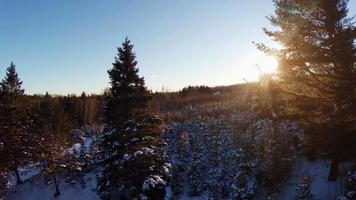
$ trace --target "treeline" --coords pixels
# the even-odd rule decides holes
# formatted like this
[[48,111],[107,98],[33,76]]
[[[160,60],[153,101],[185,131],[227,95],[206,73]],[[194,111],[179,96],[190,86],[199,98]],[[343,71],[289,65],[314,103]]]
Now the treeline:
[[243,83],[234,85],[226,86],[218,86],[212,87],[204,86],[190,86],[186,87],[181,90],[174,92],[170,92],[167,90],[162,90],[161,92],[157,92],[153,94],[153,98],[150,104],[150,108],[154,111],[159,113],[164,114],[175,112],[204,104],[221,102],[222,101],[229,101],[239,99],[242,103],[246,103],[255,96],[259,87],[258,81],[253,83]]
[[202,85],[204,86],[189,86],[184,88],[180,91],[179,92],[180,96],[181,96],[185,97],[184,96],[200,94],[212,94],[213,92],[212,88]]
[[70,120],[75,127],[79,127],[89,125],[96,125],[100,124],[103,115],[102,111],[102,107],[105,96],[104,94],[94,94],[88,95],[83,92],[80,96],[74,95],[61,96],[59,95],[50,95],[48,92],[44,95],[26,95],[25,98],[29,103],[30,110],[34,110],[45,100],[51,102],[51,106],[55,106],[55,104],[58,104],[66,115],[69,115]]
[[[177,121],[184,121],[191,118],[194,114],[193,110],[202,110],[208,107],[211,107],[216,109],[227,102],[232,102],[239,107],[240,110],[247,111],[251,108],[253,103],[257,101],[259,95],[258,95],[261,85],[257,82],[250,83],[244,83],[227,86],[223,86],[209,87],[209,93],[204,92],[200,93],[197,91],[201,87],[207,87],[205,86],[192,86],[186,87],[186,89],[190,88],[191,93],[185,96],[181,95],[183,90],[175,92],[168,92],[166,91],[154,93],[152,100],[150,103],[150,109],[159,114],[166,123]],[[269,91],[276,93],[281,91]]]

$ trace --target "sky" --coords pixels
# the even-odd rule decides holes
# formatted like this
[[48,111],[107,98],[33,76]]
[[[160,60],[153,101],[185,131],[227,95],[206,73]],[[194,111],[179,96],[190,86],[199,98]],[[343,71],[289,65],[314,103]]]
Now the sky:
[[[148,88],[159,92],[163,87],[167,90],[174,91],[189,85],[206,85],[210,86],[227,85],[256,80],[258,71],[256,65],[273,64],[273,59],[266,58],[256,48],[253,41],[274,45],[268,37],[263,33],[262,28],[270,26],[266,17],[274,11],[272,0],[226,0],[222,1],[210,0],[100,0],[63,0],[59,1],[51,0],[0,0],[0,77],[4,76],[6,68],[10,63],[14,62],[27,94],[35,94],[48,92],[52,94],[80,94],[83,90],[87,93],[99,93],[109,86],[109,78],[106,70],[110,69],[118,48],[127,36],[135,46],[134,50],[137,56],[141,76],[144,76]],[[349,4],[351,14],[356,14],[356,3],[351,0]]]

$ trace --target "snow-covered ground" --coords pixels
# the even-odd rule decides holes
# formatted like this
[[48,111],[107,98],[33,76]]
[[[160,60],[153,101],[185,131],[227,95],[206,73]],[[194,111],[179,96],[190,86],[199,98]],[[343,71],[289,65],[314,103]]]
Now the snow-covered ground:
[[[34,164],[25,166],[24,167],[20,167],[18,170],[21,177],[21,180],[27,180],[40,173],[41,171],[41,167],[42,167],[40,162]],[[16,184],[16,178],[13,174],[10,179],[10,184],[13,186],[17,185]]]
[[349,163],[341,163],[339,167],[339,176],[336,182],[331,182],[327,181],[330,165],[329,161],[322,160],[318,160],[311,162],[304,159],[300,159],[297,163],[291,175],[291,177],[284,186],[280,195],[280,199],[286,200],[291,199],[295,196],[296,192],[296,188],[297,184],[301,183],[305,175],[311,177],[311,190],[314,195],[315,200],[323,200],[336,199],[337,196],[342,194],[343,190],[345,186],[345,179],[347,174],[347,170],[351,167]]
[[[314,200],[332,200],[337,199],[337,196],[342,194],[343,190],[345,186],[345,180],[347,171],[350,167],[351,163],[341,163],[339,169],[339,176],[336,182],[331,182],[327,181],[330,165],[330,161],[322,160],[308,161],[302,157],[296,164],[291,174],[291,176],[287,182],[283,184],[279,198],[281,200],[291,200],[295,197],[296,193],[296,189],[297,185],[301,183],[306,175],[307,176],[311,177],[311,190],[314,196]],[[261,189],[261,191],[257,193],[256,200],[262,200],[267,199]]]
[[[293,170],[290,178],[283,186],[282,190],[279,196],[279,200],[291,200],[295,198],[296,192],[296,188],[298,184],[302,182],[304,176],[310,176],[312,181],[311,185],[311,189],[314,196],[315,200],[332,200],[336,199],[338,195],[342,194],[345,182],[346,175],[350,165],[349,163],[341,163],[339,170],[339,179],[335,182],[328,182],[327,179],[328,174],[330,165],[329,161],[322,160],[318,160],[310,162],[305,159],[300,159],[296,164]],[[201,200],[205,199],[205,196],[197,197],[189,197],[185,192],[179,200]],[[266,200],[267,198],[263,192],[262,188],[259,189],[255,197],[256,200]],[[167,187],[166,191],[168,196],[170,194],[170,187]],[[170,200],[167,196],[166,200]]]
[[[59,188],[61,193],[58,197],[54,198],[55,189],[53,184],[46,184],[43,176],[41,173],[42,164],[37,163],[36,164],[23,167],[19,169],[21,175],[21,179],[24,180],[24,184],[16,185],[14,176],[11,180],[12,186],[6,199],[13,200],[65,200],[69,199],[82,200],[99,200],[100,198],[96,191],[97,185],[95,172],[90,172],[84,176],[85,186],[84,186],[78,182],[74,184],[66,183],[61,177]],[[338,195],[342,194],[345,183],[346,174],[351,164],[349,163],[341,163],[339,170],[339,179],[335,182],[328,182],[327,179],[330,165],[330,161],[320,160],[310,162],[303,158],[299,158],[296,163],[291,173],[290,177],[286,182],[282,184],[281,192],[279,195],[279,200],[291,200],[295,198],[297,185],[303,181],[303,177],[307,176],[311,177],[311,192],[314,194],[315,200],[334,200]],[[205,190],[202,196],[194,197],[190,197],[188,194],[188,185],[184,184],[183,187],[183,192],[180,196],[180,200],[201,200],[206,199],[207,194]],[[267,198],[262,187],[257,187],[257,191],[254,197],[257,200],[266,200]],[[88,151],[90,146],[92,146],[93,140],[89,138],[85,138],[83,143]],[[78,143],[68,150],[79,153],[81,149],[81,144]],[[171,200],[172,193],[170,185],[166,189],[166,196],[165,200]],[[171,160],[176,160],[175,155],[171,154]]]
[[[98,200],[100,199],[96,191],[96,178],[95,173],[89,173],[83,177],[86,183],[84,188],[80,183],[72,184],[61,181],[60,187],[61,195],[54,199],[54,184],[47,185],[40,174],[39,165],[35,165],[28,169],[21,169],[22,173],[22,179],[27,181],[20,185],[15,185],[10,191],[7,199],[12,200],[53,200],[51,199],[64,200],[72,199],[79,200]],[[342,187],[343,189],[347,170],[351,164],[346,163],[342,163],[339,169],[339,177],[337,182],[328,182],[327,178],[329,170],[330,162],[322,160],[318,160],[311,162],[304,159],[299,159],[293,170],[290,178],[283,186],[279,199],[284,200],[292,200],[296,193],[296,186],[302,181],[304,176],[310,176],[312,181],[311,186],[312,193],[314,194],[316,200],[326,200],[333,199],[342,192]],[[180,199],[183,200],[197,200],[204,199],[204,196],[198,197],[190,197],[186,194],[183,194]],[[261,191],[256,194],[255,199],[258,200],[264,200],[266,198],[261,189]],[[170,187],[167,187],[167,196],[166,200],[169,200],[170,192]]]
[[84,178],[86,183],[84,188],[80,183],[73,184],[62,181],[59,187],[61,193],[56,199],[54,196],[55,189],[53,184],[47,185],[44,181],[43,177],[39,174],[29,179],[25,183],[18,185],[14,186],[10,191],[7,199],[12,200],[50,200],[54,199],[59,200],[99,200],[100,198],[96,192],[96,177],[94,173],[88,173]]
[[[41,172],[43,167],[41,163],[37,163],[35,164],[26,166],[19,168],[21,179],[25,182],[16,186],[16,177],[12,176],[10,180],[11,186],[10,190],[6,199],[13,200],[50,200],[54,199],[59,200],[100,200],[100,198],[96,191],[97,185],[96,175],[95,171],[88,173],[83,177],[85,184],[83,185],[78,181],[74,184],[65,182],[63,176],[59,176],[59,189],[61,194],[58,197],[54,198],[55,188],[53,184],[48,184],[44,181],[44,177]],[[93,144],[93,137],[82,137],[86,152],[90,150]],[[81,147],[81,143],[75,143],[72,147],[68,149],[69,152],[74,153],[80,154],[82,149]]]

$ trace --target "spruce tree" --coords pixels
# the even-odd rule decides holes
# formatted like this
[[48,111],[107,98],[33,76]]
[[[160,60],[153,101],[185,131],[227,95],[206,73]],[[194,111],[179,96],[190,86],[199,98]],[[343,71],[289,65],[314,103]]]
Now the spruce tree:
[[299,118],[304,127],[306,134],[306,142],[332,159],[332,163],[329,175],[330,182],[336,180],[339,160],[354,154],[355,150],[354,145],[356,141],[356,69],[355,65],[356,57],[355,38],[356,30],[352,18],[348,18],[347,0],[273,0],[276,7],[274,16],[269,17],[271,24],[277,28],[275,31],[265,30],[265,33],[278,43],[282,44],[282,48],[278,50],[269,48],[262,44],[258,45],[261,50],[276,55],[279,61],[279,83],[286,95],[289,106],[286,110],[295,117]]
[[27,124],[27,114],[23,104],[24,93],[24,89],[22,89],[22,82],[19,78],[14,64],[12,62],[7,69],[5,77],[0,84],[1,89],[0,100],[0,141],[1,147],[0,149],[1,161],[6,164],[8,169],[16,174],[17,183],[21,183],[21,180],[18,168],[32,160],[36,143],[35,142],[35,137],[30,134]]
[[121,48],[118,48],[118,55],[115,59],[113,66],[108,72],[111,82],[110,94],[106,100],[106,105],[104,109],[104,115],[106,126],[106,133],[103,137],[102,146],[105,157],[105,169],[102,175],[99,179],[99,191],[104,199],[131,199],[135,198],[148,199],[163,199],[164,195],[164,186],[166,182],[164,179],[164,163],[159,146],[160,134],[159,119],[151,114],[148,110],[148,104],[151,97],[150,93],[145,86],[144,79],[138,75],[137,61],[130,41],[126,38]]

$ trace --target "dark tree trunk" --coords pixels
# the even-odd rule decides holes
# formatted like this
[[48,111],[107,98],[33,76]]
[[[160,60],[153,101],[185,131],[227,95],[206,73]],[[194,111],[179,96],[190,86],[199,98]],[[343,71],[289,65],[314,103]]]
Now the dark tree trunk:
[[332,158],[332,160],[329,173],[328,180],[329,181],[333,182],[337,180],[338,173],[339,161],[339,160],[334,158],[333,160]]
[[46,169],[46,165],[44,160],[42,160],[42,168],[45,169]]
[[54,196],[56,197],[60,195],[59,186],[56,176],[56,175],[55,171],[53,174],[53,178],[55,187],[55,192]]
[[18,169],[18,163],[15,157],[13,156],[14,165],[14,169],[16,176],[16,180],[17,184],[21,184],[22,182]]
[[17,168],[15,168],[15,172],[16,176],[17,184],[21,184],[22,182],[19,172]]

